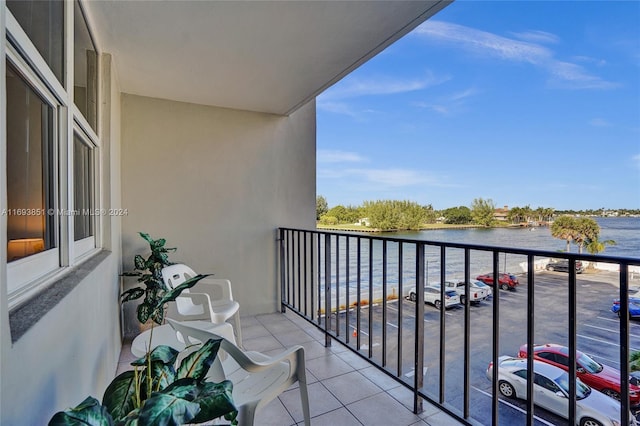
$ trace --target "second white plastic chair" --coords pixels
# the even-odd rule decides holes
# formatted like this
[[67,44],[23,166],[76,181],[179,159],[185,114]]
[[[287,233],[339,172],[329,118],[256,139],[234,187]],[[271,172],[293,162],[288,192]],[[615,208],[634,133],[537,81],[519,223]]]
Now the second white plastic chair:
[[298,346],[288,349],[278,355],[271,357],[258,352],[250,351],[244,352],[234,344],[232,327],[229,323],[217,328],[215,332],[199,329],[188,324],[169,319],[167,320],[187,346],[204,342],[212,338],[223,338],[218,355],[209,372],[208,378],[216,382],[229,379],[233,384],[232,392],[234,403],[238,411],[239,426],[253,426],[256,412],[261,407],[274,399],[292,385],[298,381],[305,426],[310,426],[310,416],[309,401],[306,377],[304,347]]
[[[222,324],[231,318],[233,321],[237,344],[242,347],[242,338],[238,302],[233,300],[231,282],[226,279],[207,278],[200,280],[193,288],[184,290],[176,300],[175,304],[168,304],[168,316],[181,321],[209,319],[213,324]],[[173,264],[162,269],[163,280],[168,287],[173,288],[198,274],[185,264]]]

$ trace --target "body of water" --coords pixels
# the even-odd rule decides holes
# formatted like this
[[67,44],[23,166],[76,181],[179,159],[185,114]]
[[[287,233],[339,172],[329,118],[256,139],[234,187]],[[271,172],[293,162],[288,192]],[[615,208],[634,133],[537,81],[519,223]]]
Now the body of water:
[[[385,233],[384,236],[432,242],[460,243],[502,247],[535,249],[549,251],[565,251],[566,242],[552,237],[549,227],[540,227],[533,230],[529,228],[475,228],[430,230],[417,232]],[[398,286],[399,277],[402,276],[403,288],[402,293],[406,294],[409,288],[415,285],[416,258],[414,244],[402,243],[402,263],[399,254],[399,244],[395,242],[387,242],[387,263],[383,263],[383,242],[373,240],[371,257],[369,241],[365,240],[361,243],[360,272],[360,284],[361,292],[367,290],[370,277],[376,294],[381,289],[385,270],[389,294],[393,293]],[[614,240],[617,244],[613,246],[607,246],[602,255],[630,257],[635,258],[640,257],[640,218],[596,218],[601,228],[600,240]],[[427,284],[439,282],[443,269],[446,280],[464,279],[464,249],[447,249],[443,263],[441,258],[440,247],[427,245],[425,255]],[[339,263],[332,259],[332,283],[339,281],[341,295],[348,287],[350,295],[356,293],[358,267],[356,238],[349,238],[349,264],[346,263],[346,237],[341,237],[337,249],[332,249],[333,254],[339,251]],[[474,250],[470,256],[470,271],[472,280],[479,274],[490,272],[492,268],[492,253]],[[526,264],[526,256],[510,254],[499,254],[499,272],[522,273]],[[572,243],[570,252],[577,253],[578,247]],[[347,269],[349,273],[348,286],[346,276]],[[335,274],[339,269],[339,277]],[[334,238],[332,245],[336,244]]]
[[[566,247],[566,242],[551,236],[550,228],[545,227],[537,228],[475,228],[431,230],[416,232],[395,233],[382,235],[404,238],[409,238],[430,241],[462,243],[504,247],[533,249],[553,251],[564,251]],[[605,251],[599,254],[613,256],[632,257],[636,258],[640,257],[640,217],[623,218],[595,218],[601,228],[600,241],[611,240],[616,242],[616,246],[607,246]],[[577,245],[571,243],[571,252],[578,253]]]

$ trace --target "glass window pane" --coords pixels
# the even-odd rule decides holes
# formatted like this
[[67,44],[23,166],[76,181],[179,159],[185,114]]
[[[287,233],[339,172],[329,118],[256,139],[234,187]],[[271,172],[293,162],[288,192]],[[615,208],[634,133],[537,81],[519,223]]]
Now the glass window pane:
[[74,135],[74,208],[75,212],[74,219],[74,240],[76,241],[93,235],[93,207],[92,172],[93,168],[92,163],[92,150],[76,135]]
[[8,8],[56,76],[60,83],[64,84],[64,2],[60,0],[45,1],[31,0],[7,0],[6,4]]
[[95,46],[92,39],[85,19],[79,4],[76,0],[74,3],[74,102],[93,129],[96,130],[97,116],[97,55]]
[[10,262],[55,247],[55,215],[53,210],[55,206],[54,175],[54,149],[53,108],[42,100],[11,65],[7,63],[6,81],[7,103],[7,237],[8,244],[7,261]]

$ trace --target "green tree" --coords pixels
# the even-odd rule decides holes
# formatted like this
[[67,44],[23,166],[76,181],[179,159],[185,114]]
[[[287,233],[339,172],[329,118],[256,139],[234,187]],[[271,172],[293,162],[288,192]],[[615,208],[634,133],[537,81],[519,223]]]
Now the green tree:
[[569,216],[559,216],[553,223],[550,230],[551,234],[554,238],[562,239],[566,241],[566,252],[570,252],[570,244],[574,239],[576,235],[576,222],[574,218]]
[[575,219],[574,224],[575,229],[574,236],[574,241],[578,246],[578,252],[582,253],[584,245],[589,241],[598,240],[600,229],[599,225],[593,218],[582,217]]
[[365,202],[363,208],[368,219],[371,227],[383,230],[390,230],[394,229],[401,230],[418,230],[425,220],[425,216],[423,207],[414,202],[408,201],[386,200],[379,200],[374,202],[370,201]]
[[318,220],[324,215],[329,211],[327,200],[322,196],[317,196],[316,201],[316,220]]
[[471,223],[473,219],[471,214],[471,210],[465,206],[460,206],[458,207],[448,208],[442,212],[442,215],[445,219],[445,223],[450,224],[467,224]]
[[585,247],[588,253],[593,254],[597,254],[603,252],[606,248],[607,245],[616,245],[617,243],[613,240],[608,240],[600,241],[597,237],[594,239],[589,239],[585,241]]
[[494,221],[495,205],[491,199],[484,200],[483,198],[477,198],[472,201],[471,214],[472,218],[475,223],[486,227],[491,226]]
[[431,204],[422,207],[424,215],[424,223],[435,223],[437,217],[436,213]]

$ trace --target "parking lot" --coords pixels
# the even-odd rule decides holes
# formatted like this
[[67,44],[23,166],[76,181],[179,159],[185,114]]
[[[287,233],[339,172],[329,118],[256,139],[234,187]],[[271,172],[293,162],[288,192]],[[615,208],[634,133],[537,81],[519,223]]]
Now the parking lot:
[[[617,277],[614,273],[578,274],[577,285],[578,319],[577,330],[577,350],[590,354],[596,361],[619,369],[619,318],[610,311],[613,298],[617,297]],[[477,422],[490,425],[492,384],[486,377],[485,373],[492,356],[492,299],[470,306],[470,414]],[[534,327],[536,344],[555,343],[568,346],[568,280],[566,272],[545,272],[536,273]],[[464,309],[461,305],[446,310],[444,339],[445,349],[444,397],[447,406],[461,413],[463,406]],[[396,371],[398,360],[397,352],[399,327],[398,312],[402,308],[402,371],[404,379],[412,381],[414,360],[415,303],[404,299],[387,303],[386,326],[386,367],[391,371]],[[519,276],[520,285],[516,291],[500,291],[499,343],[500,355],[516,356],[520,346],[526,342],[527,318],[527,276]],[[424,321],[425,335],[424,355],[425,365],[424,390],[435,400],[439,400],[440,330],[440,312],[431,305],[425,305]],[[360,334],[362,351],[367,352],[371,332],[373,357],[380,362],[382,358],[383,306],[372,306],[372,328],[368,327],[369,309],[362,309],[360,327],[356,323],[356,314],[352,311],[349,315],[349,329]],[[524,424],[525,402],[501,397],[499,416],[501,425]],[[536,408],[536,423],[542,425],[567,424],[565,420],[542,409]],[[630,327],[630,350],[640,350],[640,322],[632,321]],[[355,346],[355,339],[351,336],[350,344]],[[341,317],[343,327],[345,313]]]

